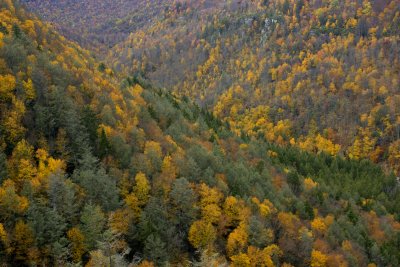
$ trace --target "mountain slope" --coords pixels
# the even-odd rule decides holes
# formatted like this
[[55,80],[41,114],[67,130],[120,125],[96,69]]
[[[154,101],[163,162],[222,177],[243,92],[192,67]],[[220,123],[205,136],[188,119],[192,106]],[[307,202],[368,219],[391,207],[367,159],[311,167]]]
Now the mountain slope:
[[111,0],[69,1],[61,0],[51,1],[29,0],[21,0],[29,9],[38,13],[42,18],[51,23],[65,36],[76,41],[84,47],[99,51],[104,52],[114,45],[126,39],[130,32],[138,30],[144,25],[150,24],[152,20],[161,14],[168,5],[169,1],[151,0],[137,0],[133,1],[125,0]]
[[[108,53],[108,62],[119,71],[129,74],[133,73],[148,77],[155,84],[196,100],[200,105],[212,110],[217,117],[229,122],[235,133],[262,137],[280,144],[292,144],[309,151],[344,155],[350,158],[361,159],[367,158],[375,162],[382,162],[387,170],[400,171],[399,153],[400,121],[398,108],[399,80],[399,4],[395,1],[276,1],[164,1],[162,5],[156,1],[124,1],[109,3],[90,1],[88,5],[76,4],[68,5],[61,1],[28,1],[27,6],[68,30],[67,36],[79,36],[81,43],[91,40],[104,40],[87,46],[96,50],[101,49],[100,54]],[[54,14],[61,13],[80,22],[79,27],[68,27],[70,20]],[[103,46],[116,46],[110,52]],[[88,29],[88,33],[83,33],[80,29]],[[120,42],[130,34],[126,41]]]
[[376,162],[385,162],[387,166],[399,172],[399,137],[400,131],[399,108],[399,17],[400,7],[398,1],[251,1],[238,7],[236,2],[227,3],[222,7],[201,6],[194,8],[189,3],[186,9],[173,13],[147,28],[132,33],[128,39],[114,48],[108,58],[112,65],[126,73],[140,73],[156,83],[182,95],[190,96],[213,111],[216,116],[228,122],[236,133],[264,137],[269,140],[283,144],[291,143],[309,151],[341,154],[356,159],[368,158]]
[[220,265],[247,266],[310,266],[365,266],[370,263],[380,266],[398,266],[400,261],[399,242],[400,187],[394,175],[386,175],[380,167],[368,161],[347,160],[338,156],[308,153],[293,147],[279,146],[256,138],[238,137],[221,121],[186,98],[180,98],[164,89],[159,89],[140,77],[125,78],[90,57],[88,52],[57,34],[52,28],[28,13],[10,0],[0,3],[0,261],[5,266],[51,265],[122,266],[134,265],[147,266],[183,265],[204,266]]

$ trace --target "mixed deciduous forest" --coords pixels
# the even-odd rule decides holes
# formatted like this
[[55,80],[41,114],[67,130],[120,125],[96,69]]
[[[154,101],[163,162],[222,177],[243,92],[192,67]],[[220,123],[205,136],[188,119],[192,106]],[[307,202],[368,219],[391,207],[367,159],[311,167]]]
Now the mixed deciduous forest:
[[186,7],[167,13],[163,19],[131,34],[128,39],[111,50],[108,58],[115,68],[130,73],[141,73],[157,83],[181,95],[189,96],[212,111],[215,116],[228,122],[235,133],[251,136],[261,136],[272,142],[291,144],[312,152],[326,152],[333,155],[337,154],[356,159],[367,158],[376,163],[383,162],[400,172],[399,152],[400,122],[399,81],[400,1],[285,1],[244,1],[238,7],[236,1],[226,2],[224,8],[210,7],[206,9]]
[[399,70],[400,2],[396,0],[358,1],[293,0],[215,1],[98,0],[78,1],[0,0],[0,266],[205,266],[309,266],[313,267],[360,266],[400,266],[400,111]]
[[79,42],[80,45],[97,52],[97,56],[104,54],[114,45],[125,40],[129,34],[149,24],[166,8],[171,1],[159,0],[70,0],[43,1],[37,0],[19,0],[40,14],[43,19],[55,26],[60,33],[75,41]]

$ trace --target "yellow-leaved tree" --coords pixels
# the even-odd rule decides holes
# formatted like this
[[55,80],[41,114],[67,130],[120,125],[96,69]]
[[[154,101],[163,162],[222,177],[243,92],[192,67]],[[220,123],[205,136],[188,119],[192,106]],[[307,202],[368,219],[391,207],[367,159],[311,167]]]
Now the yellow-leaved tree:
[[323,253],[317,250],[312,250],[311,257],[311,267],[323,267],[327,266],[327,262],[328,256]]
[[71,247],[72,257],[75,263],[76,262],[80,262],[83,254],[86,252],[84,241],[84,236],[80,230],[77,227],[73,227],[75,228],[71,228],[67,233],[67,237],[71,243]]
[[234,231],[229,234],[226,247],[227,253],[230,256],[238,254],[242,252],[246,249],[248,241],[247,225],[243,223],[242,222]]
[[131,193],[126,196],[124,200],[129,210],[133,213],[133,217],[136,219],[139,219],[141,212],[142,207],[146,204],[149,198],[150,188],[151,190],[150,184],[147,178],[144,173],[140,172],[136,174],[135,179],[135,184]]
[[133,192],[138,199],[140,205],[145,205],[147,202],[149,197],[150,189],[150,184],[145,174],[141,172],[140,172],[136,174],[135,179],[135,184],[133,188]]
[[15,89],[16,85],[16,80],[14,76],[9,74],[5,74],[7,75],[0,75],[0,99],[6,100],[10,99],[13,95],[13,90]]
[[12,153],[11,157],[8,162],[9,177],[14,181],[17,189],[22,188],[24,181],[31,181],[36,174],[37,170],[34,164],[33,152],[33,148],[27,141],[23,140],[18,142]]
[[197,249],[201,249],[212,248],[213,243],[216,239],[216,234],[217,234],[216,230],[213,225],[209,222],[203,220],[199,220],[194,222],[191,226],[189,230],[189,240],[193,247]]
[[29,225],[20,220],[16,224],[14,228],[14,238],[12,246],[13,248],[13,252],[17,261],[30,265],[32,258],[34,254],[30,252],[33,252],[34,238],[33,232]]
[[1,218],[7,221],[12,219],[16,215],[22,215],[27,209],[29,205],[29,200],[25,197],[17,195],[15,184],[12,180],[6,180],[0,188],[0,214]]
[[202,183],[199,187],[200,202],[199,205],[201,209],[202,219],[211,223],[216,223],[219,219],[221,216],[222,212],[220,206],[220,204],[223,198],[223,194],[216,188],[211,188],[206,185],[207,184]]
[[159,178],[158,185],[159,186],[167,193],[171,190],[171,186],[175,179],[176,179],[177,173],[177,168],[174,163],[171,156],[170,157],[169,155],[164,157],[162,164],[161,173]]

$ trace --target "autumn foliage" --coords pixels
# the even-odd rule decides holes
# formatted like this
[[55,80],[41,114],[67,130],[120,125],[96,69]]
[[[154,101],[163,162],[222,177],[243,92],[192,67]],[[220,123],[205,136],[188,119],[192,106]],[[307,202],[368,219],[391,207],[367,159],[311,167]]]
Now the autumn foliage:
[[[88,15],[76,25],[89,24],[84,30],[100,25],[105,26],[92,31],[97,37],[85,47],[102,46],[90,52],[62,36],[51,26],[25,10],[20,1],[4,0],[0,2],[0,265],[9,266],[283,266],[400,266],[400,184],[392,170],[399,171],[398,113],[398,4],[394,1],[173,1],[132,1],[128,7],[142,7],[130,15],[123,9],[125,1],[102,1],[115,9],[115,16],[129,16],[108,25],[93,22],[90,14],[98,12],[101,19],[111,18],[95,0],[88,1]],[[108,59],[100,63],[91,52],[103,50],[107,39],[127,35],[116,30],[125,25],[131,33],[127,40],[110,50]],[[40,10],[63,6],[64,1],[29,1],[28,7],[40,3]],[[80,3],[74,2],[62,9],[79,11]],[[153,10],[154,19],[148,22],[146,10]],[[70,15],[53,14],[52,20]],[[102,28],[105,39],[99,39]],[[140,27],[132,22],[143,21]],[[82,17],[74,12],[72,18]]]

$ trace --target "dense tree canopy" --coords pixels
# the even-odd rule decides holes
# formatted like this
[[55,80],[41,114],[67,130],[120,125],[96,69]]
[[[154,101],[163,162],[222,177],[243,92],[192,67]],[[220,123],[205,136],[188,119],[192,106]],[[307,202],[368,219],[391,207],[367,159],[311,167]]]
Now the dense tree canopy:
[[[204,22],[199,24],[199,37],[186,49],[186,38],[176,38],[177,49],[185,55],[202,65],[188,68],[196,73],[190,82],[176,81],[180,74],[168,76],[176,91],[186,91],[192,85],[194,94],[204,94],[204,104],[218,94],[212,113],[189,99],[157,86],[138,73],[152,69],[148,59],[139,59],[144,68],[134,75],[127,76],[98,61],[88,52],[58,34],[53,28],[19,6],[18,1],[5,0],[0,3],[0,265],[9,266],[214,266],[400,266],[400,184],[394,173],[373,162],[383,160],[397,169],[399,147],[395,120],[397,95],[394,87],[398,85],[396,50],[398,11],[389,0],[383,9],[366,1],[353,6],[347,1],[322,1],[318,7],[311,1],[255,1],[243,3],[232,1],[227,10],[244,17],[229,17],[223,12],[217,16],[213,12],[222,6],[214,1],[199,1],[193,5],[177,3],[173,9],[164,9],[164,19],[154,25],[154,38],[160,29],[176,25],[181,17],[189,16],[189,22],[198,15],[193,7],[206,7]],[[334,94],[344,99],[340,104],[360,101],[354,108],[366,108],[359,121],[349,119],[345,124],[349,132],[358,129],[354,140],[346,140],[338,129],[328,129],[315,113],[328,102],[335,106]],[[253,34],[245,29],[265,30],[282,50],[279,54],[249,46],[256,43],[263,44],[262,33]],[[275,105],[261,106],[267,95],[261,84],[269,84],[280,99]],[[306,30],[308,42],[286,41]],[[346,49],[352,65],[346,65],[342,54],[327,56]],[[135,41],[135,53],[144,47],[153,48],[151,39],[146,45]],[[293,85],[298,83],[301,99],[287,93],[296,91]],[[220,81],[229,84],[224,92],[216,90]],[[293,119],[307,123],[303,133]],[[302,101],[310,103],[310,114],[306,115]],[[165,47],[159,49],[158,58],[167,57]],[[273,56],[268,66],[263,53]],[[238,25],[236,34],[225,31]],[[276,18],[270,12],[274,8],[280,11]],[[248,35],[249,48],[241,46]],[[345,115],[356,111],[342,107]],[[346,7],[346,18],[337,16]],[[290,57],[286,46],[290,46],[295,56]],[[147,76],[157,78],[157,69]],[[288,110],[298,115],[286,118]],[[387,64],[387,68],[376,68],[377,64]],[[256,102],[247,105],[246,98]],[[130,37],[138,41],[136,32]],[[290,101],[300,101],[291,107]],[[254,93],[261,97],[245,96]]]

